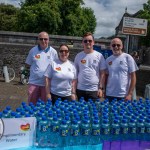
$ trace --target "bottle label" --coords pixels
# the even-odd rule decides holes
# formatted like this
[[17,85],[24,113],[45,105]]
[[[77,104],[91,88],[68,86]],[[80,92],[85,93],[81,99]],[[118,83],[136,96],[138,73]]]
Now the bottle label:
[[138,133],[145,133],[145,127],[138,127]]
[[146,127],[146,133],[149,133],[150,135],[150,127]]
[[128,134],[128,128],[121,128],[121,133],[124,134]]
[[99,135],[100,135],[100,129],[92,129],[92,135],[96,136]]
[[106,135],[110,134],[110,129],[108,128],[103,128],[102,130],[102,134]]
[[64,136],[68,136],[68,130],[64,130],[60,129],[60,135],[64,137]]
[[40,125],[39,128],[40,131],[43,132],[47,132],[48,126],[46,125]]
[[82,135],[86,136],[89,135],[90,135],[90,129],[82,129]]
[[117,135],[121,134],[120,133],[120,128],[112,128],[112,134]]
[[74,136],[79,136],[79,129],[76,130],[72,129],[71,130],[71,135]]
[[52,126],[52,131],[54,132],[58,132],[59,130],[59,126]]
[[130,127],[129,129],[129,133],[134,134],[136,133],[136,127]]

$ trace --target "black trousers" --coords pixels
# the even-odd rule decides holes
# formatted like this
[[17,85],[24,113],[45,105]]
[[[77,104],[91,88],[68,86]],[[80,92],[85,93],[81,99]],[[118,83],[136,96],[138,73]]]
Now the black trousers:
[[71,100],[71,95],[69,96],[64,97],[56,95],[52,93],[51,92],[52,104],[54,105],[57,99],[60,98],[61,98],[62,101],[66,100],[71,101],[72,99]]
[[79,101],[81,97],[84,97],[84,100],[87,101],[89,100],[87,99],[93,99],[91,100],[96,101],[96,99],[100,98],[97,96],[97,92],[99,91],[86,91],[77,89],[77,91],[76,89],[78,99]]
[[110,96],[106,96],[106,99],[110,100],[108,101],[111,102],[115,99],[117,99],[117,101],[124,99],[126,97],[116,97]]

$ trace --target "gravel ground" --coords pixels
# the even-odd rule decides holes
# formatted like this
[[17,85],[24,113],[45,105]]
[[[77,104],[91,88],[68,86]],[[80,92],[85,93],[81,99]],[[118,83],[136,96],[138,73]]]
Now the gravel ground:
[[27,102],[27,85],[24,85],[20,83],[19,78],[16,78],[12,81],[8,83],[5,82],[3,78],[0,78],[0,111],[2,111],[5,107],[9,105],[14,111],[23,101]]

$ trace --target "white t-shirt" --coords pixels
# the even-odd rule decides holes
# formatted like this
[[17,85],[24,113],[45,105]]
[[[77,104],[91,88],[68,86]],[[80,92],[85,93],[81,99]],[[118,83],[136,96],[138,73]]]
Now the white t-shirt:
[[106,61],[107,70],[109,75],[108,74],[108,78],[106,90],[106,94],[107,96],[120,97],[125,97],[127,94],[129,89],[130,83],[130,73],[134,72],[138,70],[138,68],[134,60],[130,55],[126,53],[122,53],[121,55],[117,56],[115,56],[113,55],[107,58]]
[[79,53],[78,53],[75,58],[75,65],[77,69],[78,79],[77,89],[87,91],[97,91],[98,89],[99,82],[100,76],[100,70],[102,70],[106,69],[105,59],[104,58],[102,54],[96,51],[94,51],[91,53],[87,54],[83,51]]
[[55,94],[56,95],[64,97],[66,96],[70,96],[71,94],[72,85],[72,81],[77,78],[76,75],[76,69],[74,65],[71,61],[67,60],[66,62],[63,62],[58,59],[56,60],[51,62],[48,67],[44,75],[49,78],[51,79],[51,83],[50,87],[51,89],[51,93]]
[[30,68],[30,72],[29,83],[32,84],[40,86],[45,86],[45,79],[44,75],[45,71],[51,60],[57,59],[58,57],[57,52],[54,48],[50,47],[49,47],[45,50],[41,50],[40,51],[39,46],[36,46],[32,48],[29,53],[26,59],[26,62],[25,63],[31,66]]

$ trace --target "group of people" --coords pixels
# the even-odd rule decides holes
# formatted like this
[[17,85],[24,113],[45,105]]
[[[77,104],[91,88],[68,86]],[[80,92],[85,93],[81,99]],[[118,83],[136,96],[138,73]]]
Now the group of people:
[[115,38],[111,41],[110,46],[112,50],[113,54],[105,60],[102,54],[98,52],[93,49],[94,42],[94,38],[92,33],[88,32],[84,34],[82,39],[83,51],[78,53],[75,57],[74,62],[68,60],[70,52],[69,48],[66,44],[62,44],[59,48],[58,55],[56,50],[49,45],[49,35],[45,32],[41,32],[38,36],[38,45],[32,48],[29,53],[25,62],[30,69],[30,73],[28,89],[28,102],[32,102],[35,104],[40,97],[45,103],[48,99],[52,100],[53,105],[57,99],[60,98],[63,100],[67,99],[68,101],[75,100],[82,98],[86,101],[88,101],[88,99],[92,99],[94,101],[102,97],[108,98],[109,101],[111,101],[115,98],[118,100],[122,99],[127,100],[132,100],[132,96],[136,83],[136,72],[138,68],[133,58],[128,54],[123,52],[123,43],[119,38]]

